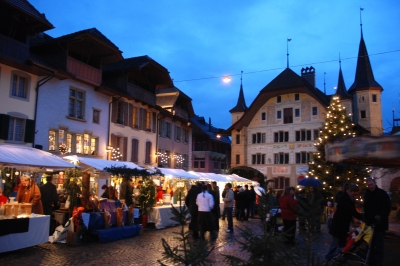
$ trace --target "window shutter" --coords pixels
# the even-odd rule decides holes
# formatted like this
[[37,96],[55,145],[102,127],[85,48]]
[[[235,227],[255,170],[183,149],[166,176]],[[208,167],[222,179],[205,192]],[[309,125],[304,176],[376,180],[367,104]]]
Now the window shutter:
[[124,119],[123,124],[126,126],[130,125],[129,124],[128,118],[129,120],[128,104],[129,103],[125,102],[123,104],[123,121]]
[[147,164],[150,164],[151,163],[151,159],[150,156],[152,143],[150,142],[146,142],[145,160],[146,165]]
[[156,117],[156,113],[154,112],[152,112],[152,128],[153,126],[152,132],[155,133],[156,133],[156,121],[157,123]]
[[144,130],[145,128],[144,129],[143,113],[144,109],[142,108],[140,108],[139,111],[139,129]]
[[133,162],[138,162],[138,140],[136,139],[132,139],[132,143],[131,160]]
[[111,134],[111,146],[114,148],[119,148],[115,146],[118,144],[117,143],[117,136],[115,134]]
[[118,113],[117,108],[118,110],[118,101],[117,101],[113,98],[114,103],[113,101],[112,104],[112,111],[111,122],[112,122],[116,123],[117,121],[117,117]]
[[26,119],[25,122],[25,127],[24,142],[29,143],[33,143],[34,139],[35,131],[35,122],[34,120]]
[[129,113],[129,121],[128,125],[131,127],[135,126],[134,125],[133,120],[133,105],[129,103],[129,109],[128,107]]
[[5,114],[0,114],[0,139],[7,140],[8,140],[8,134],[9,124],[10,116]]
[[127,144],[128,146],[127,141],[127,137],[123,137],[123,145],[122,149],[123,153],[123,161],[127,161]]

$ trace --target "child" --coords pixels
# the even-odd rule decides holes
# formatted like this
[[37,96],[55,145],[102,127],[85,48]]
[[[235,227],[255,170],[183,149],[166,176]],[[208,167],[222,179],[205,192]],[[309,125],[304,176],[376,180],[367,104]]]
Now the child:
[[344,253],[349,251],[349,250],[353,245],[354,244],[357,237],[359,233],[360,229],[361,228],[357,228],[350,232],[348,232],[348,237],[346,239],[346,243],[345,247],[342,250]]
[[329,200],[327,203],[326,210],[327,224],[329,229],[330,229],[332,222],[334,211],[334,207],[333,209],[332,204]]

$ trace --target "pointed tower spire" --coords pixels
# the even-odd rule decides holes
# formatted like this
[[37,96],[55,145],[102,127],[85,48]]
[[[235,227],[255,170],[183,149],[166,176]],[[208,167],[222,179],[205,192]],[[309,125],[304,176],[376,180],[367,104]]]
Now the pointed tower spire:
[[242,81],[242,77],[243,71],[241,71],[241,83],[240,88],[239,95],[237,103],[237,105],[228,112],[234,113],[232,112],[243,112],[247,110],[249,108],[246,105],[243,90]]
[[288,43],[292,40],[288,38],[287,39],[287,68],[289,68],[289,56],[288,47]]
[[338,80],[337,87],[335,95],[339,96],[341,100],[348,99],[352,99],[352,96],[349,94],[348,93],[345,85],[341,68],[341,63],[340,54],[339,56],[339,75]]
[[368,88],[375,87],[379,87],[382,92],[383,88],[375,81],[372,69],[367,50],[363,36],[362,29],[361,16],[361,12],[364,8],[360,8],[360,16],[361,38],[359,48],[357,63],[355,78],[355,80],[348,92],[353,95],[357,90],[364,90]]

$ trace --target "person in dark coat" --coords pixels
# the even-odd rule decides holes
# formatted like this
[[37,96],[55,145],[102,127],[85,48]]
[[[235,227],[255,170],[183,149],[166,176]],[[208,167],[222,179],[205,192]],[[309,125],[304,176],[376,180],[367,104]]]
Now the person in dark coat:
[[188,208],[191,215],[191,220],[189,226],[189,230],[192,230],[192,234],[194,238],[198,238],[199,236],[198,226],[197,222],[198,218],[198,207],[196,203],[197,195],[203,191],[201,189],[202,185],[199,181],[196,185],[192,185],[185,199],[185,203]]
[[244,198],[243,196],[244,202],[243,210],[242,212],[243,216],[243,220],[247,221],[250,215],[250,210],[251,196],[252,198],[251,193],[248,188],[248,187],[247,183],[244,187],[244,192],[243,190]]
[[211,214],[214,225],[214,229],[217,231],[219,231],[219,209],[215,203],[219,201],[219,196],[217,195],[217,191],[212,189],[212,186],[209,184],[207,184],[207,192],[213,196],[214,204],[213,208],[211,210]]
[[244,192],[244,190],[241,186],[241,188],[239,188],[238,192],[236,195],[236,206],[235,204],[236,209],[237,217],[236,215],[236,220],[240,221],[241,220],[245,220],[244,210],[245,206],[246,198],[247,197]]
[[254,186],[250,186],[249,195],[250,193],[250,203],[249,207],[250,211],[250,218],[254,218],[255,212],[256,196],[256,192],[254,190]]
[[56,186],[52,183],[52,179],[53,179],[52,175],[50,175],[46,177],[47,183],[39,187],[41,195],[41,199],[43,208],[43,211],[45,215],[52,215],[53,209],[55,205],[56,207],[58,200],[58,196]]
[[348,235],[350,225],[352,221],[353,217],[362,220],[363,218],[361,214],[356,210],[354,199],[354,195],[360,190],[354,183],[350,183],[347,187],[347,189],[343,195],[341,196],[337,205],[337,209],[333,217],[331,226],[329,232],[332,236],[332,241],[327,254],[326,253],[325,258],[324,265],[327,265],[330,260],[340,252],[346,243],[346,239]]
[[365,193],[364,198],[364,215],[366,224],[369,226],[375,224],[374,234],[372,240],[371,247],[370,260],[368,265],[383,265],[384,253],[384,243],[385,231],[388,230],[388,217],[390,213],[391,209],[391,202],[390,198],[386,192],[382,189],[378,188],[373,178],[368,178],[366,182],[368,188]]

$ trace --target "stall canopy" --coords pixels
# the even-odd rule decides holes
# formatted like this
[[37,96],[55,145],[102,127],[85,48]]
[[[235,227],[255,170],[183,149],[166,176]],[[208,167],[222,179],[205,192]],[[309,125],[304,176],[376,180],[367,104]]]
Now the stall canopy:
[[122,167],[126,166],[128,168],[141,170],[145,169],[131,162],[121,161],[115,161],[99,159],[83,157],[79,157],[74,155],[71,156],[65,156],[64,159],[67,160],[74,162],[78,162],[87,166],[91,168],[94,168],[100,171],[102,171],[107,167],[113,167],[111,166],[118,167]]
[[210,173],[205,173],[199,172],[189,171],[189,173],[197,176],[201,179],[214,181],[221,182],[230,182],[233,180],[229,178],[221,175],[220,174]]
[[15,165],[36,167],[53,168],[75,168],[76,166],[70,163],[63,160],[63,159],[48,152],[41,150],[25,146],[11,145],[0,145],[0,165],[5,166],[13,166]]
[[161,168],[156,168],[159,170],[160,170],[163,175],[168,176],[179,178],[194,179],[198,180],[199,178],[199,177],[195,175],[185,171],[186,170],[180,169],[179,169]]

